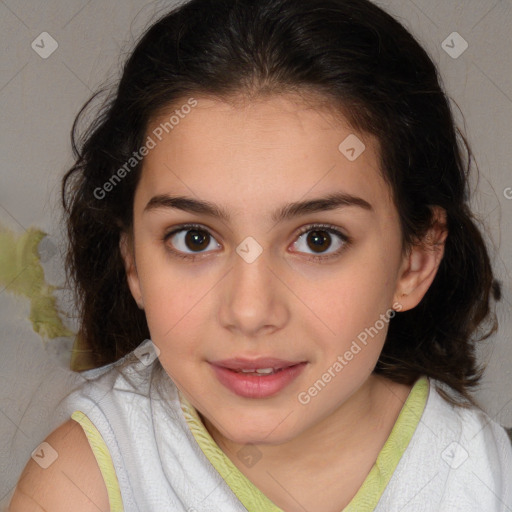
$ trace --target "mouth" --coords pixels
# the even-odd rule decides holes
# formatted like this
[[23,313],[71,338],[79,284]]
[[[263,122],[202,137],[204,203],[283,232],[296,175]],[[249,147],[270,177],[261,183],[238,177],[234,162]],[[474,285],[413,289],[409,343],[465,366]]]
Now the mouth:
[[219,382],[236,395],[248,398],[265,398],[275,395],[281,391],[300,375],[307,363],[306,361],[289,361],[273,358],[261,358],[253,360],[237,358],[226,360],[210,362],[213,371]]

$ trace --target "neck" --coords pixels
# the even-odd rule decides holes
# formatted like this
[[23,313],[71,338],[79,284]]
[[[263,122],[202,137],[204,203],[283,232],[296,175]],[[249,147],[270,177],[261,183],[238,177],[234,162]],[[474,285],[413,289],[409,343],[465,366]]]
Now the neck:
[[[297,471],[302,467],[306,471],[313,469],[319,464],[324,467],[329,466],[329,459],[338,461],[347,459],[369,445],[368,440],[375,440],[376,435],[386,440],[407,397],[410,387],[400,385],[376,375],[371,375],[363,385],[344,403],[322,420],[291,440],[280,444],[263,444],[255,445],[264,457],[266,471],[290,470],[290,460],[293,460],[293,466]],[[215,441],[239,469],[248,476],[253,473],[256,467],[248,471],[235,454],[244,446],[232,441],[224,436],[205,418],[201,416],[203,422]]]

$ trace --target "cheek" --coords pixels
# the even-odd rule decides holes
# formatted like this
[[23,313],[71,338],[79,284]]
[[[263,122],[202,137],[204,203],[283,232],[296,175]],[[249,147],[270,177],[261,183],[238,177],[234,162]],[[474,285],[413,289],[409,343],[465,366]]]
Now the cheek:
[[202,355],[201,346],[201,340],[205,338],[205,334],[200,327],[204,324],[204,313],[201,303],[183,291],[176,288],[180,283],[169,283],[174,286],[168,287],[164,286],[160,281],[147,295],[144,306],[151,339],[160,350],[159,359],[166,371],[176,382],[184,384],[188,381],[197,361],[197,357]]
[[185,349],[191,350],[195,344],[194,341],[197,337],[198,327],[203,325],[206,312],[202,303],[200,292],[194,293],[193,287],[188,287],[180,280],[160,279],[152,285],[148,282],[144,297],[144,308],[150,332],[154,342],[165,346],[178,345]]
[[[201,297],[207,288],[201,280],[189,273],[184,272],[176,263],[172,263],[164,251],[153,248],[148,245],[137,254],[137,269],[144,302],[144,310],[152,340],[161,350],[166,350],[168,346],[175,345],[181,351],[193,345],[194,335],[194,326],[202,325],[197,316],[202,313],[201,306]],[[188,333],[187,344],[182,344],[182,337]]]
[[367,245],[367,250],[355,252],[344,260],[337,269],[321,280],[321,287],[315,286],[315,292],[309,295],[308,302],[314,305],[320,316],[335,334],[343,339],[353,338],[366,328],[371,327],[379,319],[381,314],[385,314],[391,306],[395,289],[392,266],[381,247]]

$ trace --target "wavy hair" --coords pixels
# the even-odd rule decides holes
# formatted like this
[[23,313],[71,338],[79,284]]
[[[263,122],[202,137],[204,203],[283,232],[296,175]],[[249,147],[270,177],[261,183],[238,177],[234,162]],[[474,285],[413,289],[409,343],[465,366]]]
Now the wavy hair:
[[188,97],[205,95],[229,101],[237,97],[249,100],[267,95],[289,93],[313,94],[333,111],[344,115],[355,129],[374,135],[380,143],[381,171],[390,188],[400,220],[404,249],[420,242],[433,222],[432,206],[441,206],[446,212],[448,235],[442,260],[435,279],[420,303],[411,310],[397,313],[390,322],[386,340],[374,372],[400,383],[411,383],[422,374],[441,381],[459,393],[459,398],[444,398],[460,405],[476,404],[469,392],[479,381],[484,370],[477,365],[474,345],[497,330],[496,314],[490,309],[491,292],[499,299],[499,285],[494,279],[487,248],[469,205],[469,176],[472,160],[470,148],[456,125],[435,64],[406,28],[383,10],[366,0],[193,0],[178,6],[155,22],[141,37],[123,67],[120,81],[80,139],[77,126],[96,94],[82,107],[73,124],[72,139],[75,163],[62,180],[62,196],[69,241],[66,263],[68,276],[76,294],[80,321],[79,340],[91,353],[91,366],[100,366],[118,360],[150,336],[145,317],[130,294],[119,248],[120,233],[132,229],[133,200],[143,161],[137,162],[108,193],[98,192],[144,143],[149,123]]

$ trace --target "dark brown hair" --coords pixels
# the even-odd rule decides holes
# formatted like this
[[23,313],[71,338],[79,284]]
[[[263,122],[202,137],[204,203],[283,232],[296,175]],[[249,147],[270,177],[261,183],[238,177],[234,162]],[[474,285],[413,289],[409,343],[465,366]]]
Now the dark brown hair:
[[344,114],[355,129],[374,135],[381,145],[381,170],[390,188],[400,218],[404,249],[421,240],[433,222],[431,206],[438,205],[446,210],[448,233],[444,256],[432,285],[418,306],[391,319],[386,341],[374,372],[398,382],[411,384],[421,374],[444,382],[461,395],[454,401],[475,403],[468,391],[479,382],[483,369],[476,365],[475,344],[497,330],[496,315],[490,311],[490,294],[494,286],[497,298],[500,286],[494,281],[486,246],[469,207],[469,175],[472,157],[468,145],[455,126],[448,99],[442,89],[436,66],[410,33],[392,17],[367,0],[193,0],[179,6],[151,26],[141,38],[125,64],[119,84],[78,143],[77,125],[94,95],[77,115],[71,135],[76,162],[63,179],[62,195],[69,237],[67,269],[77,295],[80,317],[79,340],[91,352],[91,367],[113,362],[139,345],[149,334],[144,312],[139,310],[130,293],[118,245],[121,231],[131,231],[134,195],[143,162],[139,162],[105,193],[105,185],[145,142],[149,123],[183,98],[202,95],[228,100],[238,97],[251,99],[268,94],[313,92],[334,110]]

